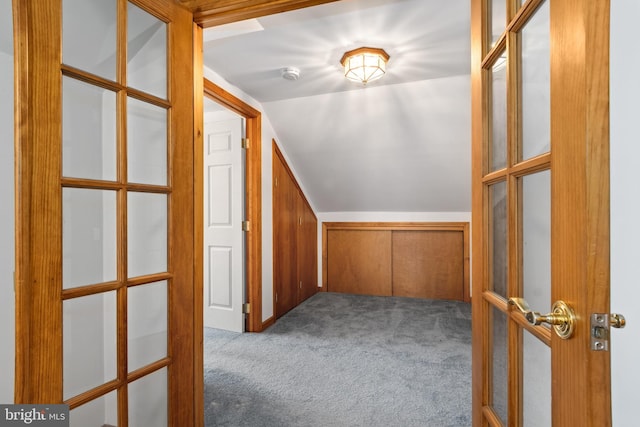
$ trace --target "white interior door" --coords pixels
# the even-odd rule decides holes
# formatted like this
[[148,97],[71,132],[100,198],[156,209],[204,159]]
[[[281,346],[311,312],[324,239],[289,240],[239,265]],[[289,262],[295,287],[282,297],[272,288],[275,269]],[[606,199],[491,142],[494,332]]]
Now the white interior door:
[[216,121],[216,115],[205,116],[204,159],[204,193],[205,197],[204,210],[205,227],[204,236],[204,322],[205,326],[237,332],[244,332],[244,316],[242,308],[245,296],[244,239],[242,227],[244,216],[244,180],[242,139],[244,127],[243,118],[237,117]]

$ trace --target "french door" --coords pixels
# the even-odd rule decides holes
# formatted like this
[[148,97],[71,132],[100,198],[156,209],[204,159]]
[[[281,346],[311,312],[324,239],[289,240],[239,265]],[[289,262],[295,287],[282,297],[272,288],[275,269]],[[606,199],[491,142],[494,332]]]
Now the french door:
[[67,403],[71,408],[71,426],[136,426],[193,425],[195,420],[193,351],[195,347],[193,324],[193,85],[192,14],[169,0],[15,0],[17,118],[16,168],[17,196],[17,260],[16,273],[17,323],[16,403]]
[[609,2],[605,0],[472,0],[473,198],[473,426],[605,426],[611,424],[609,355],[603,344],[592,341],[591,314],[600,313],[607,319],[609,308],[609,227],[608,102]]

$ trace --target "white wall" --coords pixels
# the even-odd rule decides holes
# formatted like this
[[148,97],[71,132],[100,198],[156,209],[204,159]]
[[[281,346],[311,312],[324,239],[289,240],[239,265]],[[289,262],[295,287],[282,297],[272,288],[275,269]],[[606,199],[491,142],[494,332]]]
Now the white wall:
[[638,262],[640,235],[640,224],[638,216],[640,209],[640,193],[637,188],[640,181],[640,133],[638,129],[640,94],[640,53],[637,48],[637,32],[635,28],[640,19],[640,3],[636,0],[613,0],[611,4],[611,43],[610,66],[611,164],[611,311],[624,314],[628,322],[625,329],[612,331],[611,344],[613,425],[617,427],[628,427],[638,425],[638,395],[637,388],[640,383],[640,370],[637,365],[640,352],[640,312],[637,307],[640,296],[640,284],[638,280]]
[[[13,403],[14,397],[15,317],[15,298],[13,288],[13,276],[15,257],[14,234],[14,209],[13,124],[13,57],[11,52],[7,53],[0,52],[0,107],[0,201],[0,262],[0,344],[0,403]],[[0,2],[0,15],[7,14],[11,17],[11,2]],[[0,37],[4,37],[6,33],[11,33],[11,25],[8,31],[0,30]]]

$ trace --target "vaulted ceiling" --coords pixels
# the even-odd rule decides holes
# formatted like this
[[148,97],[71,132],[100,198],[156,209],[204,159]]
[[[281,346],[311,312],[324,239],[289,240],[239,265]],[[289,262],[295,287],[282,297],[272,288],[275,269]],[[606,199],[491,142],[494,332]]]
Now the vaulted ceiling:
[[[470,67],[469,1],[465,0],[344,0],[206,29],[204,33],[204,61],[206,66],[260,103],[312,204],[318,212],[356,211],[449,212],[470,212]],[[373,46],[385,49],[390,55],[387,76],[365,87],[345,80],[339,61],[344,52],[360,46]],[[289,66],[299,67],[301,75],[298,81],[284,80],[280,69]]]

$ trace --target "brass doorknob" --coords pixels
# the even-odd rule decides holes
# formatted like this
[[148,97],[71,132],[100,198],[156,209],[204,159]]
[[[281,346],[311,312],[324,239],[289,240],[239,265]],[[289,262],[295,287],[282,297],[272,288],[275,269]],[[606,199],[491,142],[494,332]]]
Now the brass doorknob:
[[534,325],[539,325],[544,322],[552,325],[557,335],[563,339],[567,339],[571,337],[574,331],[576,320],[575,314],[572,308],[563,301],[560,300],[555,302],[552,307],[552,312],[544,315],[529,308],[528,304],[524,298],[519,298],[513,297],[508,299],[509,305],[515,306],[523,315],[528,322]]

